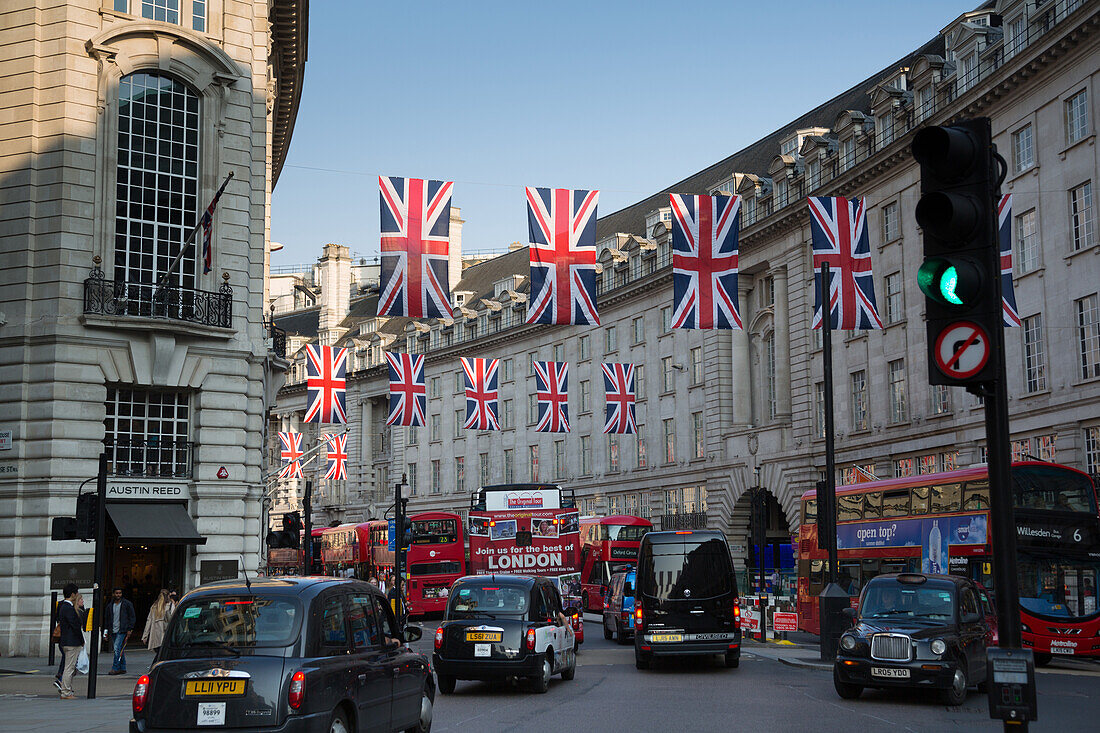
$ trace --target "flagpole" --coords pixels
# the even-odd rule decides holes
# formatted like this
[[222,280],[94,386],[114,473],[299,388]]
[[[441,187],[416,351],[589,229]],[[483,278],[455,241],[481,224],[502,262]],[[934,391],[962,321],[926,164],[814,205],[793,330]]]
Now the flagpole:
[[[158,281],[157,288],[158,293],[166,286],[168,278],[190,248],[193,243],[202,224],[202,214],[200,214],[196,223],[184,241],[179,252],[168,268]],[[230,171],[224,182],[223,182],[212,200],[215,201],[219,199],[230,180],[234,177],[234,172]]]

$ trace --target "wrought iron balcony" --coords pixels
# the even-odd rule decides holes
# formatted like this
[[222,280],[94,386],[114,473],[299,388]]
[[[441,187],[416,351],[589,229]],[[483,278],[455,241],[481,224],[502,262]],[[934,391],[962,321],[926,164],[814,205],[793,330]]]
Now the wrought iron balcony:
[[193,474],[193,461],[194,443],[189,441],[165,439],[151,437],[144,440],[124,438],[108,438],[104,440],[105,451],[108,456],[108,474],[114,476],[122,476],[148,478],[191,478]]
[[92,269],[90,277],[84,281],[84,313],[109,316],[138,317],[178,321],[225,328],[232,328],[232,289],[228,284],[228,274],[224,274],[225,282],[218,292],[211,292],[175,286],[160,287],[156,284],[105,280],[103,272],[97,265]]
[[679,530],[707,529],[707,512],[691,512],[689,513],[665,514],[661,515],[661,527],[662,531]]

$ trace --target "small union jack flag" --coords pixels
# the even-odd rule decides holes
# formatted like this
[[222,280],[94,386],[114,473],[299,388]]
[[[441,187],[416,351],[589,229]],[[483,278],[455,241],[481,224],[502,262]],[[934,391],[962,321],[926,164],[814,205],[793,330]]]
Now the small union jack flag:
[[738,303],[738,242],[741,196],[701,196],[670,194],[673,225],[672,232],[674,301],[672,321],[672,328],[699,329],[742,329]]
[[1013,277],[1012,246],[1011,224],[1012,220],[1012,194],[1004,194],[1001,199],[998,209],[1002,296],[1003,316],[1004,326],[1009,327],[1021,326],[1021,320],[1018,313],[1014,292]]
[[568,364],[564,362],[533,361],[536,383],[538,418],[535,430],[539,432],[570,432],[568,418]]
[[468,358],[462,357],[461,361],[465,377],[465,392],[467,408],[466,420],[463,426],[466,429],[485,430],[499,430],[498,409],[498,359]]
[[348,456],[346,447],[347,433],[343,434],[328,436],[327,445],[327,471],[324,478],[338,480],[347,480],[347,460]]
[[540,188],[527,187],[526,191],[530,242],[530,307],[526,323],[584,325],[600,325],[596,304],[595,268],[596,264],[595,230],[598,191]]
[[396,353],[384,352],[389,366],[389,414],[385,424],[412,427],[423,427],[426,423],[426,391],[424,366],[426,358],[422,355],[412,355],[405,353]]
[[279,432],[278,436],[282,445],[280,457],[286,464],[279,473],[279,478],[303,478],[303,473],[300,461],[303,455],[302,447],[302,434],[297,432]]
[[840,197],[809,197],[809,205],[815,278],[815,309],[812,328],[820,328],[822,324],[821,285],[821,264],[828,261],[830,268],[829,296],[831,328],[841,330],[882,328],[875,300],[870,247],[863,200]]
[[209,273],[212,268],[212,238],[213,218],[216,206],[229,181],[232,177],[232,172],[222,184],[199,221],[203,232],[203,274]]
[[304,423],[346,423],[346,374],[347,350],[343,348],[335,349],[330,346],[307,345],[307,408]]
[[602,363],[606,396],[606,418],[603,433],[636,434],[634,364],[626,363]]
[[403,316],[413,318],[432,318],[451,317],[452,311],[449,296],[449,233],[450,211],[453,182],[380,176],[381,228],[381,279],[382,287],[377,314],[381,316]]

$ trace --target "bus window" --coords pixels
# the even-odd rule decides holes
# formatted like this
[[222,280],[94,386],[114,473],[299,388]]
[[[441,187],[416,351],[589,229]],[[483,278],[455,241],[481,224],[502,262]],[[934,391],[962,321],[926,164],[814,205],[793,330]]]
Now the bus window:
[[810,564],[810,586],[819,587],[823,585],[824,578],[823,573],[824,571],[825,561],[819,560],[812,560]]
[[864,495],[864,518],[869,519],[873,518],[877,519],[882,517],[882,508],[883,496],[881,492],[871,492]]
[[962,494],[962,510],[977,510],[990,508],[989,497],[989,486],[988,481],[980,481],[978,482],[969,482],[965,484]]
[[803,504],[803,525],[816,524],[817,511],[816,506],[816,500],[806,500]]
[[911,489],[911,513],[915,515],[924,514],[928,514],[929,498],[930,490],[928,486],[923,487],[915,487]]
[[960,501],[961,485],[957,483],[953,484],[946,484],[932,487],[931,502],[931,513],[956,512],[960,510]]
[[908,488],[897,490],[885,491],[883,494],[883,511],[882,516],[886,518],[893,517],[908,516],[910,512],[910,496]]
[[1014,506],[1024,508],[1049,509],[1088,513],[1095,516],[1097,512],[1096,498],[1091,482],[1087,476],[1056,466],[1027,465],[1013,467],[1012,471],[1014,498]]
[[838,521],[849,521],[862,519],[863,515],[863,494],[851,494],[837,497],[838,501]]

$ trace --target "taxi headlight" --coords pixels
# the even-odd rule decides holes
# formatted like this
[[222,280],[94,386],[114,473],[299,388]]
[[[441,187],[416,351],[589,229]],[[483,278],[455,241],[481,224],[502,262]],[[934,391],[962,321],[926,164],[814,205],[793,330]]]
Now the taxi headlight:
[[840,644],[841,648],[847,651],[851,651],[855,649],[857,645],[857,643],[854,637],[849,635],[842,635],[840,640]]
[[946,643],[941,639],[935,639],[931,642],[930,647],[931,651],[935,654],[940,655],[944,654],[946,650]]

